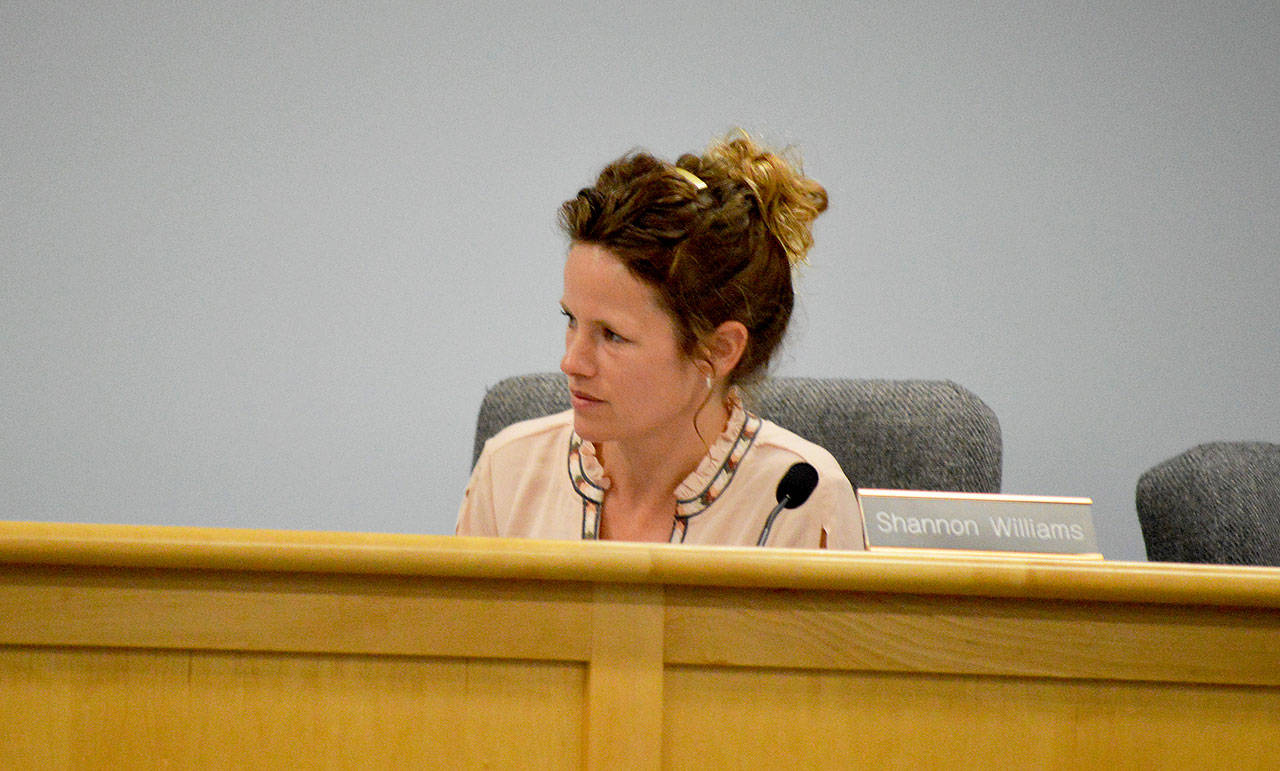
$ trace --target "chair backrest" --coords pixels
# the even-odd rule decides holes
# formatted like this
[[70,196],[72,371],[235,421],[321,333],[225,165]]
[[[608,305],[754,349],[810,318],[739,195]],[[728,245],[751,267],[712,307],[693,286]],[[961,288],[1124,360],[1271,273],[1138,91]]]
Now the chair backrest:
[[1217,442],[1198,445],[1145,471],[1136,486],[1136,506],[1149,560],[1158,561],[1280,566],[1280,445],[1263,442]]
[[[836,458],[855,487],[996,493],[1000,491],[1002,440],[998,421],[993,411],[973,393],[950,381],[912,380],[875,380],[782,377],[768,379],[748,390],[745,400],[752,411],[824,447]],[[478,458],[485,440],[509,424],[568,409],[569,402],[564,375],[545,373],[506,378],[486,393],[479,412],[473,459]]]

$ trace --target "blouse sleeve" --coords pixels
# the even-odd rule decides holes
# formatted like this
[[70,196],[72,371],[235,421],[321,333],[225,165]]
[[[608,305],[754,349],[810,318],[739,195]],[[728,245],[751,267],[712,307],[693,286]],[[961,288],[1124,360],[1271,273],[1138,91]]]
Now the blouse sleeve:
[[826,544],[828,549],[857,550],[864,550],[865,546],[860,508],[851,484],[842,476],[839,481],[840,488],[837,492],[833,504],[830,508],[824,528],[826,532]]
[[483,536],[496,537],[498,533],[494,508],[491,456],[487,446],[478,460],[468,483],[459,511],[455,533],[464,536]]

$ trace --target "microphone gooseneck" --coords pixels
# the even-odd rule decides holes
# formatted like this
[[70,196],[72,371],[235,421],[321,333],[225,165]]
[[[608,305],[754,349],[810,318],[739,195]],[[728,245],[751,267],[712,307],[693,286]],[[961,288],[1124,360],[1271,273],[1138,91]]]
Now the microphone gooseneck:
[[799,462],[792,465],[783,476],[776,489],[777,504],[770,513],[757,542],[757,546],[763,546],[767,540],[776,517],[785,508],[796,508],[805,503],[818,484],[818,473],[813,466],[805,462]]

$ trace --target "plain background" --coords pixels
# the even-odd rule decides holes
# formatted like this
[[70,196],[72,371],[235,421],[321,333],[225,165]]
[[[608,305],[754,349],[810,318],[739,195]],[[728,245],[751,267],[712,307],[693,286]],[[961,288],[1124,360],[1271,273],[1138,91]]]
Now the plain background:
[[832,199],[799,286],[799,307],[777,374],[954,379],[989,402],[1004,427],[1004,492],[1091,496],[1102,551],[1113,560],[1145,557],[1132,496],[1143,469],[1204,440],[1280,438],[1280,6],[1274,2],[1026,3],[471,3],[0,3],[0,488],[3,519],[450,533],[469,469],[475,412],[485,389],[508,374],[556,370],[563,340],[558,304],[564,243],[554,226],[555,209],[614,157],[640,146],[671,159],[738,125],[777,145],[795,144]]

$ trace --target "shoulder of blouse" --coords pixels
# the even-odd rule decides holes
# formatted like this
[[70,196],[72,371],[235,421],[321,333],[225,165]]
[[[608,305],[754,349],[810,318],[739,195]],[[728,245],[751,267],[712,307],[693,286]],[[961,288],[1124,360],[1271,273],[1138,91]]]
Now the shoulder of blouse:
[[821,446],[771,421],[764,420],[755,442],[758,447],[768,447],[785,451],[795,456],[796,461],[802,461],[812,464],[819,473],[819,479],[824,482],[835,480],[843,480],[845,484],[850,484],[840,464],[830,452]]
[[572,409],[560,413],[518,422],[505,427],[485,442],[482,454],[491,454],[512,446],[517,446],[530,442],[548,439],[557,439],[567,431],[572,431],[573,419]]

